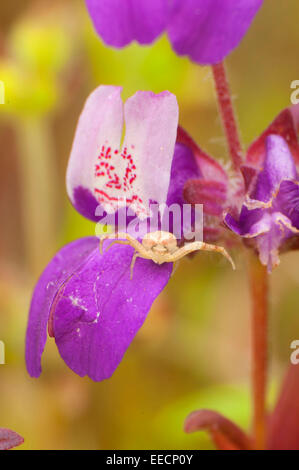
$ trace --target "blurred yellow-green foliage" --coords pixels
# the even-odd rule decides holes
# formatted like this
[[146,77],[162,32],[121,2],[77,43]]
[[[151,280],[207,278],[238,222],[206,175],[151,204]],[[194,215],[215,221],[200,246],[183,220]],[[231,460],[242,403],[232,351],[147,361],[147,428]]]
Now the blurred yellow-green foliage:
[[[102,383],[94,383],[87,378],[81,379],[69,370],[59,356],[53,340],[48,341],[43,358],[43,373],[39,379],[32,379],[27,375],[24,362],[24,340],[31,293],[39,274],[58,248],[71,240],[94,233],[94,226],[76,213],[67,200],[64,177],[77,119],[87,95],[101,83],[123,85],[125,98],[139,89],[150,89],[157,92],[167,89],[176,94],[180,108],[180,122],[196,139],[200,145],[218,158],[226,159],[226,149],[214,99],[211,72],[175,55],[164,36],[151,47],[144,48],[134,45],[120,51],[106,48],[94,32],[82,0],[14,0],[0,3],[0,78],[6,87],[6,104],[0,106],[0,208],[1,220],[0,243],[0,338],[6,345],[6,365],[0,366],[0,426],[14,429],[25,437],[24,449],[207,449],[213,446],[204,432],[188,436],[183,433],[183,423],[187,414],[197,408],[213,408],[234,419],[244,427],[250,427],[251,404],[249,384],[250,372],[249,302],[246,284],[245,259],[236,253],[237,273],[231,272],[228,266],[202,254],[191,261],[183,260],[167,287],[155,303],[144,326],[127,352],[123,361],[111,379]],[[282,108],[290,105],[290,82],[299,78],[298,56],[299,46],[299,6],[297,0],[267,0],[240,47],[226,60],[245,145],[257,136]],[[298,269],[299,253],[290,253],[282,257],[282,264],[271,276],[272,287],[270,333],[271,367],[271,391],[269,400],[272,404],[282,375],[289,362],[290,342],[299,337],[298,297],[299,274]]]

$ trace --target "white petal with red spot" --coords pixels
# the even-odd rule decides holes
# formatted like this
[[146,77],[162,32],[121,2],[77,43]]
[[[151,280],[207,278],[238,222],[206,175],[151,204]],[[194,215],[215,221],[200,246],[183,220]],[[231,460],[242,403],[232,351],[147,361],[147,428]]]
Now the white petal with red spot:
[[[111,214],[126,205],[131,207],[139,218],[144,219],[149,213],[149,202],[154,201],[161,204],[166,201],[170,178],[170,173],[176,137],[178,121],[178,108],[175,96],[168,92],[164,92],[157,95],[151,92],[138,92],[126,101],[124,108],[120,95],[122,90],[118,87],[106,86],[100,86],[88,98],[80,118],[76,132],[67,172],[67,186],[70,199],[74,202],[74,191],[79,187],[88,189],[107,213]],[[126,123],[124,142],[121,146],[124,120],[124,115]]]

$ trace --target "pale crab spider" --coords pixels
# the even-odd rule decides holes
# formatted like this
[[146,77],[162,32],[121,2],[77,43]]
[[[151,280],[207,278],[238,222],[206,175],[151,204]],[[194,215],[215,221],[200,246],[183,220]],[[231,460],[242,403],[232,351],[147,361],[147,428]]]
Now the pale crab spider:
[[[181,247],[178,247],[176,237],[171,233],[164,231],[157,231],[147,233],[142,240],[142,244],[137,240],[127,233],[121,232],[101,235],[100,246],[100,252],[103,253],[103,243],[105,239],[117,238],[109,245],[108,249],[115,243],[126,244],[132,246],[135,250],[132,260],[131,267],[131,274],[130,278],[132,279],[133,275],[133,270],[137,256],[138,257],[151,260],[160,265],[166,262],[175,262],[190,253],[201,250],[221,253],[224,256],[229,260],[234,270],[235,269],[235,265],[231,257],[223,247],[198,241],[191,242]],[[118,238],[126,239],[124,240],[119,240]]]

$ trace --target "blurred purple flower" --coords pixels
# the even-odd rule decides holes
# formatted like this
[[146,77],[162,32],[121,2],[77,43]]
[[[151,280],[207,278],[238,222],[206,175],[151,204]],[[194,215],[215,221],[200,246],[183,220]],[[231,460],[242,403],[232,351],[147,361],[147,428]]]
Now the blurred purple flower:
[[[126,350],[146,318],[152,304],[169,280],[172,270],[171,262],[158,265],[150,260],[138,259],[134,268],[133,280],[130,279],[130,267],[134,250],[131,246],[115,245],[105,252],[110,241],[105,242],[103,256],[99,250],[97,237],[88,237],[73,242],[61,249],[45,269],[36,286],[32,299],[27,330],[26,351],[27,370],[31,376],[38,377],[41,372],[41,358],[47,338],[47,327],[50,336],[54,337],[61,356],[68,366],[80,376],[87,375],[97,382],[110,377],[120,362]],[[184,187],[187,180],[204,180],[205,176],[226,179],[226,174],[220,165],[194,148],[191,139],[180,128],[177,144],[178,110],[175,96],[166,91],[158,95],[149,92],[138,92],[123,105],[118,87],[101,86],[90,95],[80,118],[67,170],[67,187],[69,196],[75,208],[82,214],[92,220],[102,220],[94,215],[97,207],[102,208],[104,214],[113,215],[117,209],[114,202],[125,191],[129,201],[133,204],[137,216],[142,220],[144,208],[151,200],[162,204],[184,204]],[[125,116],[126,132],[122,145],[123,121]]]
[[23,437],[22,437],[17,433],[16,432],[9,429],[4,428],[0,428],[0,450],[8,450],[18,446],[21,445],[24,441]]
[[299,179],[296,166],[299,162],[299,149],[297,139],[295,123],[291,111],[288,109],[283,111],[260,138],[252,144],[247,153],[246,163],[242,169],[247,192],[243,202],[239,216],[234,217],[230,214],[225,215],[225,224],[234,232],[242,237],[257,250],[262,264],[267,266],[269,273],[279,262],[279,252],[299,247]]
[[86,0],[87,7],[97,32],[108,46],[123,47],[135,40],[142,44],[152,43],[163,31],[167,31],[171,43],[177,55],[187,55],[194,61],[203,65],[218,63],[236,47],[242,39],[263,2],[262,0],[212,0]]

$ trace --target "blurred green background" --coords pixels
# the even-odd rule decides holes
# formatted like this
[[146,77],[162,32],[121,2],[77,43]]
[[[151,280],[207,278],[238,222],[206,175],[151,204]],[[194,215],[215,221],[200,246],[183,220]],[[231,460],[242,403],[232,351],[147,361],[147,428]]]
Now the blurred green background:
[[[226,263],[201,253],[192,260],[183,260],[167,287],[154,304],[145,324],[127,352],[122,363],[110,380],[99,383],[78,377],[65,366],[52,339],[48,340],[43,359],[43,373],[39,379],[32,379],[27,375],[24,362],[24,340],[31,293],[39,274],[57,250],[68,241],[94,233],[94,225],[76,213],[68,201],[65,186],[65,172],[77,120],[86,97],[98,84],[115,84],[124,86],[123,97],[129,96],[139,89],[148,89],[157,92],[167,89],[176,94],[180,108],[180,122],[203,147],[218,158],[226,160],[227,154],[214,97],[210,68],[194,65],[185,58],[175,57],[165,36],[146,49],[135,45],[119,51],[106,48],[95,34],[82,0],[14,0],[0,3],[0,79],[6,83],[6,105],[0,105],[0,260],[0,339],[6,344],[6,365],[0,365],[0,426],[14,429],[25,437],[24,449],[207,449],[213,446],[204,432],[185,436],[182,423],[188,413],[202,407],[221,411],[248,429],[251,416],[249,310],[244,254],[233,253],[239,269],[234,274]],[[299,78],[298,55],[299,51],[298,0],[266,0],[252,27],[237,50],[228,58],[227,63],[244,143],[248,143],[264,129],[280,110],[290,104],[290,82]],[[270,407],[289,360],[291,341],[299,338],[298,294],[299,276],[298,268],[299,253],[283,255],[281,265],[271,276],[270,363],[271,384]]]

